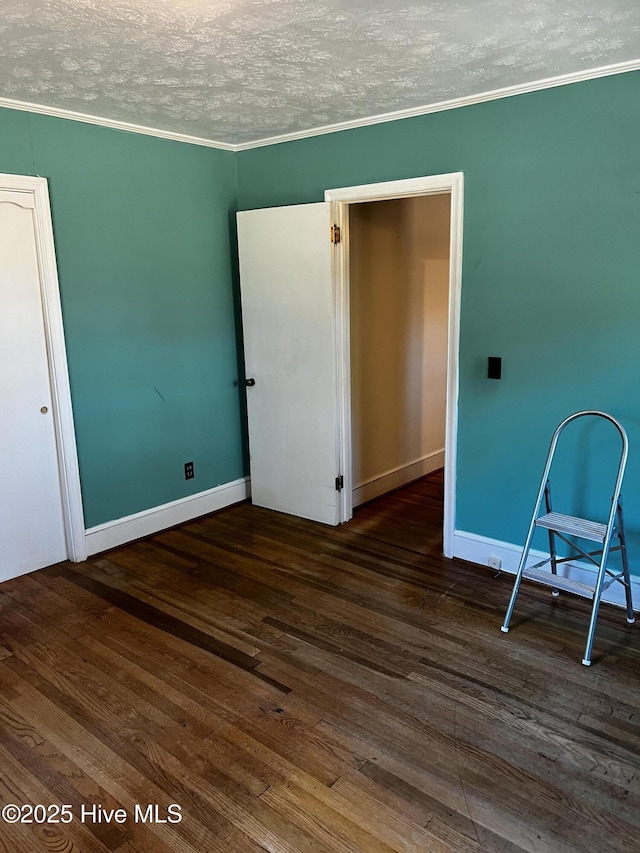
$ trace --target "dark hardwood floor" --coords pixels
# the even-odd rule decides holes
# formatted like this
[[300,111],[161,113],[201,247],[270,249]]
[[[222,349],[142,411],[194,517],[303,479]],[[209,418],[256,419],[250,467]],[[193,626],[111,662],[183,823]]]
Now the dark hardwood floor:
[[[499,630],[513,581],[484,569],[440,558],[441,478],[435,475],[359,509],[354,521],[336,530],[242,504],[76,565],[66,563],[0,585],[0,804],[69,804],[71,823],[0,823],[0,850],[10,853],[120,851],[124,853],[259,853],[421,853],[542,851],[546,853],[636,853],[640,848],[640,627],[626,627],[623,611],[602,606],[591,669],[581,666],[588,603],[525,584],[508,637]],[[173,802],[182,808],[181,823],[136,823],[135,805],[158,804],[161,818]],[[124,808],[124,823],[107,822],[106,815]],[[84,808],[102,807],[99,823]]]

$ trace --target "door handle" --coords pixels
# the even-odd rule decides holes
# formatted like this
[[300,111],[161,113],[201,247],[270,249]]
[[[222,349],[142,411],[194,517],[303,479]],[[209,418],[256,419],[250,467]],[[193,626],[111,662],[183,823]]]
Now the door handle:
[[245,384],[247,387],[251,387],[255,385],[255,379],[253,378],[249,378],[245,380]]

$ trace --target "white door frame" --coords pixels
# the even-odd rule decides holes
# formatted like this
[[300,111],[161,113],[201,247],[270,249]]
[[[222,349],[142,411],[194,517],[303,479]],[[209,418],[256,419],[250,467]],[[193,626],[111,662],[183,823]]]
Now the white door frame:
[[447,193],[451,195],[447,380],[445,452],[443,551],[445,557],[453,557],[454,548],[456,471],[458,412],[460,309],[462,273],[463,209],[463,172],[327,190],[324,200],[332,203],[333,220],[340,228],[340,241],[335,248],[333,278],[337,359],[335,380],[339,418],[338,453],[345,483],[340,498],[341,522],[349,521],[353,514],[350,340],[349,213],[349,204]]
[[24,193],[24,206],[34,210],[34,224],[36,251],[38,263],[44,326],[52,400],[52,411],[57,448],[62,504],[68,559],[78,562],[87,559],[87,549],[78,463],[61,305],[47,181],[45,178],[0,174],[0,191]]

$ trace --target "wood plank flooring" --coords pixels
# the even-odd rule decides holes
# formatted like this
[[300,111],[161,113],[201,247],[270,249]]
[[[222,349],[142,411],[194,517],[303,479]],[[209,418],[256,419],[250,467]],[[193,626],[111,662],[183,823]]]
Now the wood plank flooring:
[[[71,823],[0,823],[0,852],[120,853],[409,853],[577,853],[636,853],[640,848],[640,627],[627,627],[623,610],[602,606],[591,670],[580,665],[589,611],[584,601],[524,585],[508,638],[499,629],[513,582],[482,568],[441,558],[442,479],[437,474],[359,509],[353,522],[335,530],[242,504],[76,565],[65,563],[0,585],[0,804],[71,805]],[[181,806],[182,822],[135,822],[135,807],[157,804],[164,819],[170,803]],[[92,820],[93,809],[124,809],[124,823]]]

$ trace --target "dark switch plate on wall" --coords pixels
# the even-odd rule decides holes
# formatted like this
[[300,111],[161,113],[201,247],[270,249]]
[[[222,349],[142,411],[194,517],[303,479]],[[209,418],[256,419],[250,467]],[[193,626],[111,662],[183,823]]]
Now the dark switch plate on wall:
[[487,377],[490,379],[501,379],[502,363],[501,357],[488,357],[488,368]]

